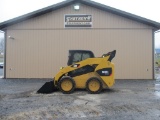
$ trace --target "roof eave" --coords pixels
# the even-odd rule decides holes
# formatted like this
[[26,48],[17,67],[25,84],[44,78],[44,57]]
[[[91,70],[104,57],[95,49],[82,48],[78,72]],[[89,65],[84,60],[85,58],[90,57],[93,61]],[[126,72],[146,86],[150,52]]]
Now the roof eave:
[[0,30],[2,30],[9,26],[28,19],[39,16],[52,11],[59,9],[72,4],[76,3],[80,3],[93,7],[97,8],[101,10],[110,12],[117,15],[130,19],[134,20],[147,25],[151,26],[156,30],[160,29],[160,23],[144,18],[127,12],[113,8],[96,2],[88,0],[68,0],[61,2],[39,10],[23,15],[12,19],[4,22],[0,23]]
[[33,12],[29,13],[26,14],[12,19],[5,21],[1,23],[0,24],[0,30],[3,30],[7,27],[14,24],[21,22],[25,20],[39,16],[44,14],[58,9],[72,4],[74,3],[74,0],[68,0],[61,2],[47,7],[45,8],[40,9]]
[[82,3],[92,7],[94,7],[104,11],[107,11],[120,16],[130,19],[134,20],[139,22],[153,27],[158,30],[159,28],[160,30],[160,23],[147,19],[133,14],[127,12],[117,9],[113,8],[109,6],[98,3],[93,1],[87,0],[82,0]]

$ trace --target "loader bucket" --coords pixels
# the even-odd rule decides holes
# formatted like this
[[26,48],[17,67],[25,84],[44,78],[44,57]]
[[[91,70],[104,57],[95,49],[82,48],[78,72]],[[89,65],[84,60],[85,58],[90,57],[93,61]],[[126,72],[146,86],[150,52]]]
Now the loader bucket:
[[36,92],[39,93],[48,94],[58,90],[54,85],[54,82],[52,81],[48,82],[47,82]]

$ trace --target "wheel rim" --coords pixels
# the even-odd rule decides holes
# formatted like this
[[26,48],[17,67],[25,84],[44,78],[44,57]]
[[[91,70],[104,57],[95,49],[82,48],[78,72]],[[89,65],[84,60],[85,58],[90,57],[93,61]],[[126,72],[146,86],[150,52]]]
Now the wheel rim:
[[68,79],[64,80],[61,84],[61,88],[65,91],[70,91],[71,90],[73,86],[72,82]]
[[100,89],[100,83],[96,80],[92,80],[89,82],[89,86],[88,86],[90,91],[96,92],[97,91]]

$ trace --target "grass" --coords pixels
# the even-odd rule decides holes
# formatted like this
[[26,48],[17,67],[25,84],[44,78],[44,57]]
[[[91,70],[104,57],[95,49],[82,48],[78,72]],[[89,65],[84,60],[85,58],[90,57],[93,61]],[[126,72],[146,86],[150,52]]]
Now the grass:
[[[155,68],[159,68],[160,68],[160,56],[156,57],[155,58]],[[157,70],[155,69],[155,74],[160,74],[160,70]],[[159,64],[156,64],[157,63]]]
[[[160,57],[155,57],[155,67],[156,67],[160,66]],[[159,64],[156,64],[157,63]]]

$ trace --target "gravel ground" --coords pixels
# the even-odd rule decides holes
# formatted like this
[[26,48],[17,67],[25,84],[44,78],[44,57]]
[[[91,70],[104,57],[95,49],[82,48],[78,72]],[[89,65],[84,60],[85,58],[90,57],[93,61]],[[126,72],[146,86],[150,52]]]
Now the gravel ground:
[[112,89],[108,89],[104,90],[101,94],[89,94],[84,90],[77,90],[72,94],[67,95],[60,93],[62,92],[57,91],[51,94],[36,94],[36,92],[45,82],[51,80],[46,80],[32,79],[34,80],[26,79],[0,79],[0,120],[60,120],[108,120],[106,119],[113,120],[160,120],[160,80],[116,80],[116,84]]

